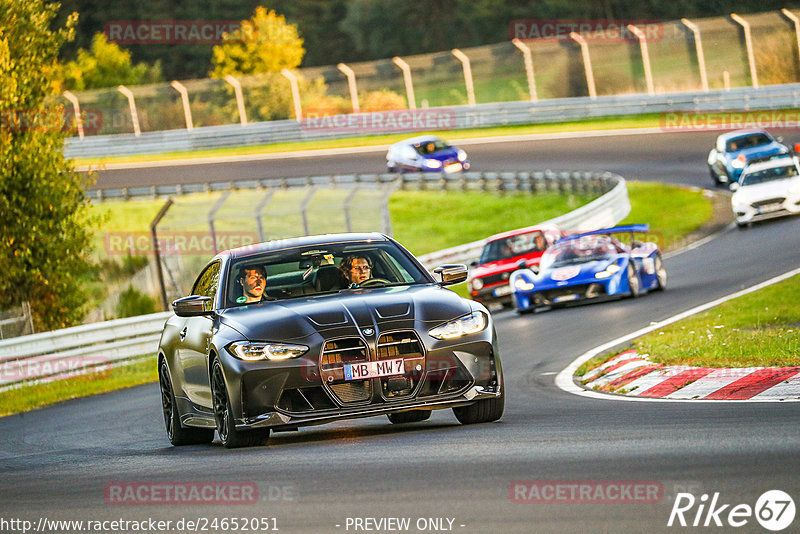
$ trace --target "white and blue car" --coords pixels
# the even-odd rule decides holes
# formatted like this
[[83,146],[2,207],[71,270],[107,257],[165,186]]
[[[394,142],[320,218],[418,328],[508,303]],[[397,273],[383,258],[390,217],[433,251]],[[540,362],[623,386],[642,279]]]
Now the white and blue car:
[[442,172],[449,173],[465,171],[471,167],[466,151],[451,145],[434,135],[424,135],[397,142],[390,146],[386,156],[388,172]]
[[782,137],[774,138],[763,129],[742,129],[719,135],[707,159],[710,174],[716,185],[738,182],[743,171],[748,164],[764,160],[774,156],[791,153],[789,148],[782,143]]
[[[532,312],[540,308],[552,308],[582,302],[630,296],[634,297],[652,290],[663,290],[666,286],[667,277],[659,248],[655,243],[634,241],[635,234],[647,233],[650,225],[637,224],[597,230],[565,237],[546,250],[541,259],[538,274],[529,269],[519,269],[511,275],[510,284],[513,289],[514,304],[518,313]],[[631,234],[630,246],[616,238],[614,234]]]

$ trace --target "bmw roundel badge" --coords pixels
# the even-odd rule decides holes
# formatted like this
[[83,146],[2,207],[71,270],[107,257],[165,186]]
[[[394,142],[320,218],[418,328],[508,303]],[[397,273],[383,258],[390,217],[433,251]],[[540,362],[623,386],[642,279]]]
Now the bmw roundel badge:
[[362,331],[362,333],[366,336],[370,336],[374,335],[375,332],[373,328],[364,328]]

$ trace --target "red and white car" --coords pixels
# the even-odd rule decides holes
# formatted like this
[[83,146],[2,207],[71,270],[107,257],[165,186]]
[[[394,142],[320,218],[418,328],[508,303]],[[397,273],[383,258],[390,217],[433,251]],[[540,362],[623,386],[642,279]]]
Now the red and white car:
[[509,284],[511,273],[520,268],[537,268],[541,257],[545,249],[567,234],[555,225],[548,224],[528,227],[494,235],[488,238],[478,261],[472,263],[468,283],[471,298],[488,306],[494,304],[511,305],[513,291]]

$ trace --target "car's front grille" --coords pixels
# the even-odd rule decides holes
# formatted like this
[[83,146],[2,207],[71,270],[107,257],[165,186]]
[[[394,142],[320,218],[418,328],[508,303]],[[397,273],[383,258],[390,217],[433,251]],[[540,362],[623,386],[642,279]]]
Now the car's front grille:
[[784,197],[777,197],[775,198],[767,199],[755,202],[750,205],[754,208],[758,208],[765,205],[776,204],[782,204],[786,201]]
[[416,387],[425,367],[425,357],[422,345],[414,331],[401,331],[383,334],[379,337],[377,347],[377,358],[381,360],[404,359],[404,375],[393,377],[384,377],[380,378],[382,394],[387,398],[394,398],[411,395]]
[[362,363],[369,361],[369,351],[363,339],[356,337],[331,340],[325,342],[320,359],[321,378],[334,395],[343,403],[363,402],[369,400],[372,394],[371,380],[355,381],[344,381],[344,364]]
[[546,305],[557,304],[581,299],[594,298],[606,295],[605,285],[597,283],[585,284],[547,290],[535,294],[534,299],[537,304]]
[[501,282],[506,282],[509,280],[511,272],[505,272],[497,274],[489,275],[490,276],[481,277],[482,283],[483,281],[484,286]]

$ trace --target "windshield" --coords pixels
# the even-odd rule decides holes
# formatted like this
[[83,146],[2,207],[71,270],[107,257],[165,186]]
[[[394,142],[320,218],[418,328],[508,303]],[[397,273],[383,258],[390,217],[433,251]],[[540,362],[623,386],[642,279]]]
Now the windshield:
[[765,145],[771,143],[772,139],[767,135],[763,133],[757,133],[730,139],[727,143],[727,151],[732,152],[754,147]]
[[347,289],[428,283],[428,277],[392,242],[347,242],[281,250],[238,259],[232,263],[226,289],[225,305],[229,307],[255,303],[268,300],[280,300],[318,294],[333,293]]
[[485,245],[478,263],[483,264],[533,253],[545,251],[546,245],[546,239],[541,231],[536,231],[491,241]]
[[447,143],[440,139],[436,139],[414,145],[415,150],[421,155],[425,156],[430,154],[444,150],[451,147]]
[[797,168],[793,165],[766,169],[749,173],[742,178],[742,186],[761,184],[762,183],[798,176]]
[[548,249],[542,257],[540,267],[542,271],[549,268],[578,264],[592,261],[612,259],[617,254],[623,251],[623,245],[609,236],[585,236],[580,238],[567,240]]

